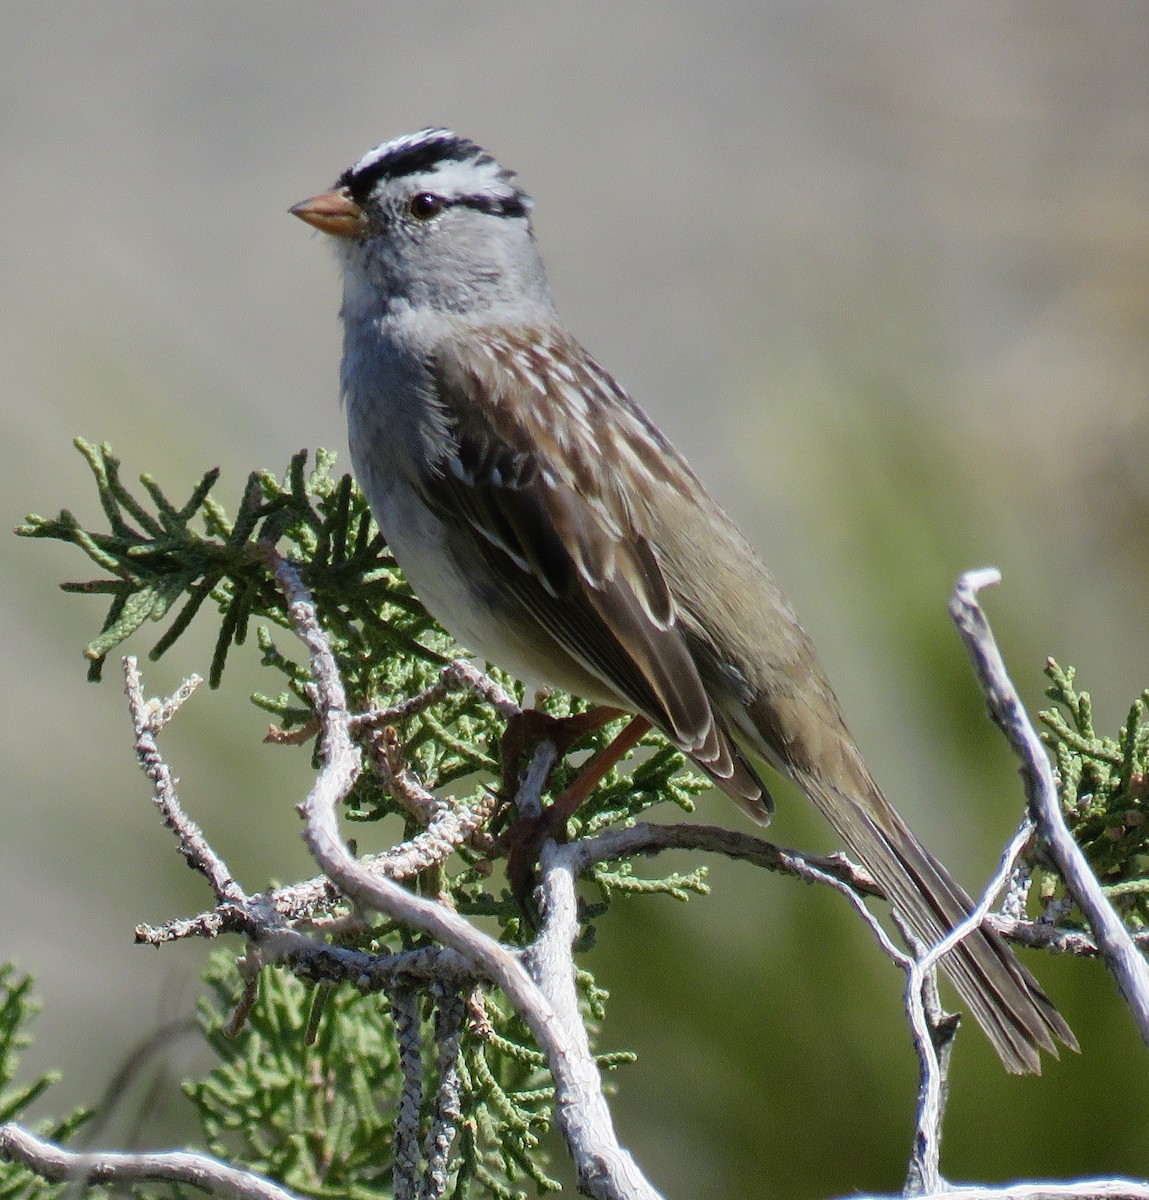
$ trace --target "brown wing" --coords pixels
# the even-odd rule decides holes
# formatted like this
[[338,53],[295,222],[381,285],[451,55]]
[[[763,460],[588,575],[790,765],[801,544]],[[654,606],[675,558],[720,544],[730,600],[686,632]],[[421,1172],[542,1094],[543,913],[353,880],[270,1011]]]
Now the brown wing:
[[[729,736],[722,718],[715,712],[679,621],[675,602],[645,528],[648,507],[643,488],[696,485],[685,464],[613,380],[574,341],[558,331],[543,330],[527,335],[497,329],[484,339],[461,338],[431,364],[439,403],[454,444],[424,485],[429,505],[464,520],[474,548],[521,606],[523,614],[637,712],[647,716],[759,822],[768,819],[772,806],[767,790]],[[669,476],[653,476],[644,465],[656,455]],[[609,425],[612,438],[598,436]]]

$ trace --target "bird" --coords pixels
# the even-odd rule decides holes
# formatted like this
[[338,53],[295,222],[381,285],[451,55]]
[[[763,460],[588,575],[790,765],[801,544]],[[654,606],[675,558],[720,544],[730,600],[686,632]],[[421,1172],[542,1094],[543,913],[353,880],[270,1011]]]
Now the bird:
[[[758,823],[768,823],[774,804],[758,763],[794,781],[869,874],[918,940],[932,945],[970,912],[973,902],[940,861],[923,846],[874,782],[806,631],[756,554],[683,457],[616,380],[567,330],[556,309],[532,225],[532,201],[511,171],[475,142],[443,127],[430,127],[383,142],[341,173],[331,188],[291,207],[290,212],[330,237],[343,271],[341,383],[353,470],[396,560],[425,606],[460,644],[509,672],[630,713],[653,724]],[[944,959],[943,967],[1010,1073],[1040,1073],[1040,1053],[1077,1045],[1073,1034],[1040,985],[995,932],[982,925]]]

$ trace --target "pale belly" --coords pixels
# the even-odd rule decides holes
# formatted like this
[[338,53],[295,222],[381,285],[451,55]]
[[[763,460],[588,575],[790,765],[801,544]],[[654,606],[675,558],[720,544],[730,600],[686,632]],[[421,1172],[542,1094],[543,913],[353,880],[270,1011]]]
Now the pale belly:
[[617,705],[621,703],[606,684],[558,645],[497,577],[492,576],[484,563],[463,564],[448,547],[442,524],[404,484],[390,479],[385,487],[378,478],[363,482],[372,510],[398,563],[419,599],[440,624],[463,646],[532,687],[553,686],[597,703]]

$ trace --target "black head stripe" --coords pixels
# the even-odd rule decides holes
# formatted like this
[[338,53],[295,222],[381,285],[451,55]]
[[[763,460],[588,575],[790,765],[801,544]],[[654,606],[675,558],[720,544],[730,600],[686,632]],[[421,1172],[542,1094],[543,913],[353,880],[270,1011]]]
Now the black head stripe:
[[361,200],[371,193],[380,181],[399,179],[409,175],[428,171],[441,162],[474,160],[489,162],[494,161],[474,142],[443,129],[428,129],[381,146],[342,174],[336,184],[336,188],[347,188],[354,199]]

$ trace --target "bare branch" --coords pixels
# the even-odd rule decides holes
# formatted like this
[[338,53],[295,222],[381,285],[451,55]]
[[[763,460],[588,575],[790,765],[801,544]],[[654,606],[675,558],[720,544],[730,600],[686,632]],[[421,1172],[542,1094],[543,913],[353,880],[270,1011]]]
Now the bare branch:
[[447,989],[437,982],[432,989],[435,1000],[435,1035],[439,1083],[431,1123],[425,1140],[424,1151],[426,1166],[418,1200],[437,1200],[445,1194],[449,1181],[450,1153],[463,1113],[461,1107],[461,1078],[459,1068],[460,1044],[467,1008],[464,996],[457,990]]
[[135,736],[135,750],[142,770],[152,780],[154,801],[169,828],[177,835],[181,854],[190,865],[205,875],[218,902],[242,901],[243,893],[222,859],[208,844],[201,829],[187,816],[179,802],[172,773],[160,754],[156,741],[157,734],[194,690],[199,680],[195,677],[186,681],[173,696],[161,701],[144,699],[137,661],[133,656],[124,659],[125,685]]
[[[990,914],[986,919],[986,924],[1014,943],[1028,947],[1066,955],[1089,957],[1097,956],[1099,952],[1096,942],[1085,932],[1057,928],[1044,923],[1016,919],[998,914]],[[1134,945],[1149,952],[1149,929],[1142,928],[1129,932]]]
[[437,681],[423,692],[385,710],[372,710],[353,718],[355,724],[382,725],[408,717],[437,703],[452,692],[470,691],[493,708],[505,722],[520,714],[521,706],[492,679],[466,660],[456,660],[443,668]]
[[840,854],[825,856],[787,849],[756,836],[709,825],[672,824],[666,825],[639,822],[628,828],[612,830],[572,843],[572,863],[579,872],[595,863],[676,849],[714,852],[811,882],[821,882],[830,877],[865,895],[881,896],[880,890],[865,872]]
[[[1100,1178],[1061,1183],[1017,1183],[999,1187],[953,1186],[933,1193],[917,1195],[916,1200],[1149,1200],[1149,1182],[1117,1178]],[[903,1197],[883,1194],[852,1194],[847,1200],[903,1200]]]
[[[916,985],[915,972],[908,972],[905,1001],[919,1062],[918,1104],[904,1193],[915,1197],[946,1186],[940,1174],[940,1158],[943,1118],[948,1096],[950,1061],[961,1017],[945,1012],[941,1002],[935,969],[922,974],[920,985]],[[896,913],[894,917],[911,945],[915,941]]]
[[440,802],[430,824],[404,844],[365,860],[369,869],[395,879],[409,878],[445,861],[457,848],[470,841],[491,815],[498,800],[494,795],[487,795],[483,800],[471,807]]
[[[432,793],[425,789],[408,769],[396,729],[390,725],[364,724],[362,728],[361,740],[373,768],[386,784],[393,797],[403,806],[404,810],[425,824],[429,822],[442,802]],[[353,727],[361,724],[355,720]]]
[[396,1034],[402,1080],[402,1084],[393,1138],[393,1200],[415,1200],[419,1182],[420,1167],[419,1129],[423,1096],[423,1083],[421,1017],[421,998],[418,992],[407,983],[390,986],[387,991]]
[[373,866],[394,878],[406,878],[442,862],[464,843],[481,850],[489,849],[491,838],[481,829],[497,805],[497,796],[489,791],[478,803],[467,807],[440,797],[427,790],[409,770],[395,728],[388,726],[368,728],[364,740],[371,762],[387,784],[393,796],[412,815],[427,824],[427,828],[403,845],[371,859]]
[[904,1003],[920,1067],[919,1100],[911,1159],[907,1174],[907,1194],[933,1193],[943,1186],[939,1170],[942,1119],[947,1086],[949,1054],[956,1023],[942,1011],[936,995],[936,957],[924,967],[925,957],[906,954],[896,946],[857,890],[846,880],[827,873],[807,861],[794,862],[794,873],[808,881],[824,883],[843,895],[870,929],[885,954],[906,973]]
[[243,989],[230,1018],[223,1028],[224,1035],[232,1039],[238,1037],[258,1000],[259,992],[259,974],[266,961],[259,947],[249,943],[247,953],[239,958],[236,964],[238,973],[243,983]]
[[978,903],[962,921],[956,925],[919,960],[918,965],[921,973],[928,971],[984,923],[999,895],[1006,886],[1014,870],[1016,862],[1032,838],[1035,827],[1032,817],[1027,815],[1002,853],[998,870],[988,883]]
[[[561,1023],[572,1070],[571,1092],[556,1091],[556,1111],[560,1122],[566,1121],[568,1141],[578,1144],[582,1153],[576,1158],[581,1188],[593,1196],[659,1197],[627,1152],[619,1145],[599,1073],[579,1011],[572,948],[578,932],[577,876],[571,845],[559,845],[550,838],[543,843],[540,860],[539,906],[544,918],[543,930],[527,954],[531,976]],[[579,1106],[563,1112],[577,1096]],[[554,1063],[548,1052],[548,1063],[554,1071]]]
[[0,1158],[22,1164],[48,1181],[78,1184],[137,1184],[147,1182],[162,1182],[189,1185],[213,1195],[241,1200],[298,1200],[297,1194],[251,1171],[237,1169],[209,1155],[189,1152],[121,1153],[82,1153],[70,1151],[35,1135],[15,1123],[0,1126]]
[[1000,574],[992,568],[965,573],[959,580],[948,608],[965,644],[992,717],[1021,761],[1021,773],[1030,809],[1057,868],[1094,934],[1099,951],[1132,1011],[1143,1040],[1149,1045],[1149,966],[1138,951],[1127,929],[1105,896],[1084,855],[1065,823],[1058,799],[1055,778],[1047,754],[1020,701],[977,598],[979,589],[1000,582]]
[[540,817],[543,811],[542,794],[552,769],[558,758],[558,751],[554,741],[544,737],[536,745],[526,768],[523,772],[518,789],[515,795],[515,803],[521,819],[530,820]]
[[940,1158],[941,1135],[947,1087],[949,1049],[955,1027],[944,1044],[945,1054],[939,1053],[937,1033],[943,1026],[937,1015],[931,1020],[929,1009],[936,1006],[936,968],[943,957],[979,928],[1011,876],[1016,862],[1032,836],[1034,823],[1027,816],[1003,853],[998,869],[972,911],[937,943],[915,956],[907,971],[906,1004],[921,1067],[914,1145],[908,1175],[916,1194],[936,1192],[941,1187]]
[[193,918],[173,919],[155,927],[144,924],[137,925],[134,934],[136,944],[157,945],[190,937],[213,938],[227,932],[247,933],[249,929],[250,919],[245,906],[227,903]]

